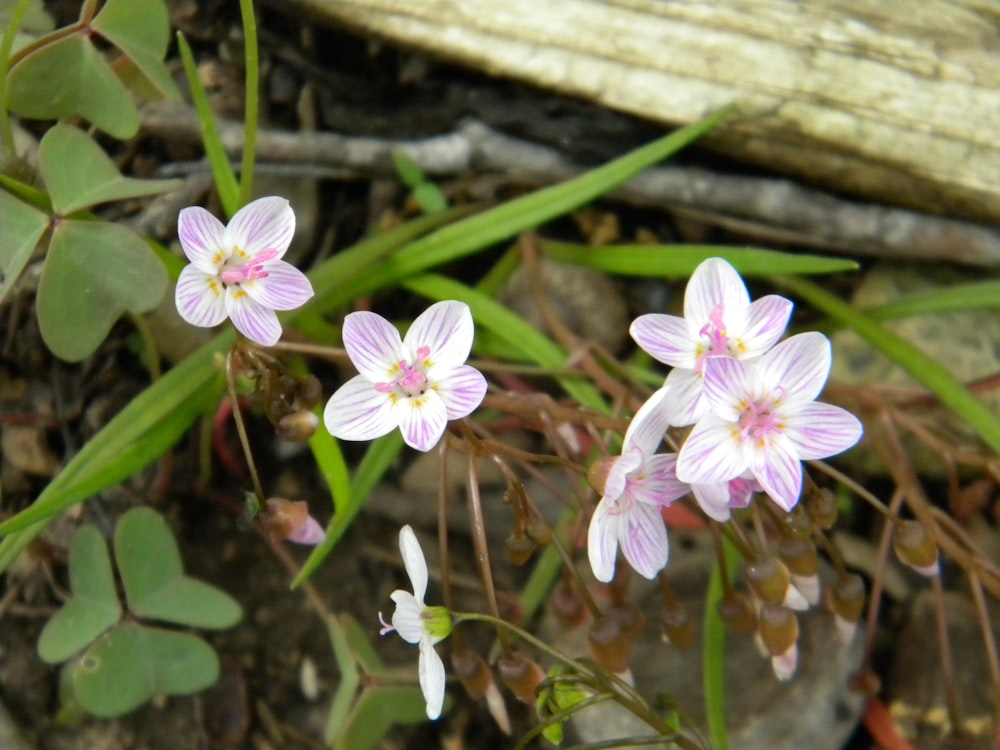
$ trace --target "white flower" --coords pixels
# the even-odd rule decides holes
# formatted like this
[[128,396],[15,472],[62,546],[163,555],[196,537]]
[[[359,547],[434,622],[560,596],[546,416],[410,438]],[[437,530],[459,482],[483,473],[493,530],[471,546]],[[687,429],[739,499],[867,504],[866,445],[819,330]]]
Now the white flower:
[[443,607],[427,607],[424,602],[428,580],[427,565],[420,545],[411,527],[407,525],[401,528],[399,538],[400,550],[414,593],[401,590],[394,591],[390,596],[396,607],[391,619],[391,625],[386,623],[379,612],[379,618],[382,625],[380,636],[396,631],[406,642],[419,646],[419,681],[426,703],[426,711],[429,719],[437,719],[442,711],[445,688],[445,672],[443,662],[433,646],[449,635],[452,627],[450,613]]

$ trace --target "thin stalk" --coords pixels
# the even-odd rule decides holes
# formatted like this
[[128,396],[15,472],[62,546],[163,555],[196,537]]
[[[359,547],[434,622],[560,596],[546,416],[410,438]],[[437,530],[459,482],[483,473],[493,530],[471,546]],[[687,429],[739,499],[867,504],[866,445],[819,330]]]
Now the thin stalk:
[[993,723],[996,743],[1000,748],[1000,661],[998,657],[997,647],[992,625],[983,590],[982,584],[975,569],[969,571],[969,580],[988,660],[994,703],[994,718]]
[[959,737],[964,734],[961,716],[960,704],[947,625],[944,596],[940,575],[935,575],[931,577],[932,590],[935,602],[935,619],[940,660],[945,689],[947,707],[953,734]]
[[248,436],[239,403],[236,387],[234,369],[232,365],[232,358],[233,350],[231,349],[226,355],[225,369],[229,394],[232,404],[233,416],[237,431],[251,477],[255,493],[262,504],[266,499],[251,450]]
[[249,203],[252,191],[259,104],[259,58],[257,36],[257,27],[252,0],[240,0],[241,19],[244,33],[245,67],[245,113],[244,138],[241,167],[240,186],[240,205]]
[[898,515],[888,508],[873,494],[863,486],[847,475],[822,460],[814,460],[809,462],[810,466],[819,470],[848,488],[878,512],[892,522],[897,523],[902,520]]
[[[869,602],[861,664],[862,671],[868,672],[872,670],[871,661],[874,649],[874,641],[881,601],[881,596],[894,523],[887,517],[885,521],[875,559],[875,569],[872,581],[872,587]],[[903,493],[901,489],[896,489],[890,501],[889,510],[895,516],[902,503]]]
[[439,482],[438,505],[438,532],[440,575],[442,587],[444,605],[450,611],[454,609],[453,595],[450,576],[450,562],[448,536],[448,483],[447,479],[448,441],[443,439],[439,446]]
[[13,137],[13,131],[7,106],[8,97],[7,76],[9,68],[10,56],[14,41],[21,26],[31,0],[18,0],[0,42],[0,130],[2,134],[4,149],[13,155],[15,148]]

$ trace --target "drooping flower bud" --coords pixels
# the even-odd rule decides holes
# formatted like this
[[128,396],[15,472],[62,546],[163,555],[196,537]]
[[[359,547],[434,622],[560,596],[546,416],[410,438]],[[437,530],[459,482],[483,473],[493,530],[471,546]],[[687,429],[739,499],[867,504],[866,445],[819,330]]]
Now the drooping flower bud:
[[609,472],[619,458],[615,457],[606,456],[597,460],[590,465],[587,474],[587,480],[590,485],[598,495],[604,496],[606,483]]
[[792,610],[785,607],[765,603],[761,607],[759,613],[758,633],[764,646],[771,657],[772,667],[778,679],[784,682],[793,675],[797,666],[797,640],[799,631],[797,618]]
[[265,508],[261,511],[258,517],[272,538],[278,541],[287,540],[306,545],[317,545],[325,539],[325,532],[315,519],[310,516],[307,503],[303,501],[293,501],[276,497],[267,499]]
[[319,423],[319,417],[310,411],[300,410],[285,415],[280,418],[275,426],[277,436],[281,439],[290,442],[305,442],[313,436]]
[[829,603],[834,615],[835,627],[838,638],[842,644],[847,645],[852,640],[862,613],[865,600],[865,588],[863,579],[855,574],[849,574],[840,578],[830,590]]
[[680,602],[664,603],[660,619],[661,635],[664,641],[682,650],[687,650],[693,645],[696,637],[696,624],[689,608]]
[[584,602],[576,587],[563,580],[555,589],[549,600],[550,606],[559,624],[561,630],[566,631],[577,627],[585,621],[588,611]]
[[936,545],[921,523],[914,520],[906,520],[896,525],[893,538],[894,550],[901,561],[925,577],[931,577],[939,575],[940,570],[938,550]]
[[528,705],[534,705],[538,686],[545,680],[545,673],[535,661],[528,659],[519,653],[515,652],[508,656],[501,657],[498,663],[498,668],[502,679],[518,700]]
[[836,497],[830,488],[814,488],[806,493],[805,503],[808,514],[814,524],[822,530],[828,530],[835,525],[838,513]]
[[511,732],[511,725],[506,705],[493,677],[492,671],[480,655],[465,648],[456,648],[452,654],[452,665],[455,673],[471,697],[476,700],[485,700],[488,708],[499,728],[508,736]]
[[595,621],[588,636],[589,648],[594,661],[609,671],[619,675],[630,674],[629,662],[633,644],[641,634],[645,623],[645,616],[636,607],[617,606],[609,609],[605,616]]
[[803,610],[808,609],[809,603],[801,593],[791,585],[791,577],[789,571],[779,559],[771,556],[746,564],[746,575],[748,583],[755,594],[766,603],[788,607],[797,610]]
[[786,538],[780,542],[778,549],[779,556],[790,571],[793,585],[799,590],[810,604],[814,606],[818,603],[820,598],[819,563],[816,547],[812,541],[806,539]]
[[747,635],[756,631],[757,621],[753,606],[749,598],[741,594],[734,592],[724,596],[717,604],[717,611],[731,633],[738,635]]
[[516,531],[505,539],[505,550],[507,559],[512,565],[519,566],[526,564],[530,560],[537,548],[536,543],[525,534]]

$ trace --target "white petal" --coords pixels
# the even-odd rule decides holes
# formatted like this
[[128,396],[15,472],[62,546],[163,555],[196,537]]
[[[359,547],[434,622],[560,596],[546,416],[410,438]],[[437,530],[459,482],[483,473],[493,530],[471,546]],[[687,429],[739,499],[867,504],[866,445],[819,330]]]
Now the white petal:
[[732,355],[742,359],[759,357],[774,346],[785,331],[793,306],[791,301],[778,295],[768,295],[753,302],[750,306],[747,313],[746,329],[736,342],[738,351],[732,351]]
[[361,374],[373,383],[389,382],[399,377],[398,362],[409,357],[404,348],[398,332],[383,316],[367,311],[352,312],[345,317],[342,334],[344,346],[352,362]]
[[329,400],[324,411],[324,422],[327,429],[333,436],[344,440],[363,441],[373,440],[394,430],[399,424],[399,418],[395,407],[388,394],[377,392],[371,382],[361,374],[348,381],[337,390]]
[[853,446],[860,438],[863,432],[862,424],[854,415],[839,407],[823,403],[813,402],[806,404],[795,410],[794,414],[786,417],[786,435],[794,442],[799,457],[803,460],[815,460],[835,455]]
[[408,524],[400,529],[399,540],[400,550],[404,565],[411,582],[415,597],[419,603],[423,603],[426,593],[428,581],[428,572],[425,558],[421,547],[413,530]]
[[316,545],[325,540],[325,531],[315,519],[311,516],[307,516],[305,523],[299,528],[289,535],[288,539],[293,542],[304,545]]
[[772,657],[771,660],[773,670],[779,681],[786,681],[793,677],[797,667],[798,654],[797,649],[797,644],[793,644],[784,654]]
[[611,581],[613,577],[619,537],[618,527],[621,516],[609,513],[608,504],[602,499],[593,514],[588,532],[588,555],[596,580],[607,583]]
[[643,452],[636,448],[627,448],[621,456],[613,460],[609,466],[605,480],[604,495],[608,502],[613,505],[620,499],[626,489],[629,475],[641,467],[645,459]]
[[680,450],[677,461],[677,478],[689,484],[703,484],[721,482],[726,482],[741,475],[748,465],[732,424],[723,421],[710,414],[702,418],[695,426]]
[[396,607],[391,619],[392,625],[403,640],[413,644],[419,643],[426,638],[422,616],[424,609],[423,603],[409,592],[402,590],[395,590],[390,596]]
[[671,403],[670,424],[678,427],[691,425],[698,421],[708,411],[708,403],[704,395],[704,386],[702,374],[689,369],[675,369],[670,372],[665,381],[665,386],[671,390]]
[[397,412],[401,432],[405,443],[414,449],[426,452],[434,448],[442,437],[447,426],[447,410],[441,396],[431,389],[419,397],[409,398],[401,398],[397,405]]
[[753,364],[728,357],[712,357],[705,360],[704,375],[704,394],[712,413],[727,421],[735,423],[739,420],[741,412],[746,408],[748,402],[752,402],[763,395],[763,389]]
[[729,482],[719,482],[715,483],[691,484],[691,491],[702,510],[711,518],[717,521],[724,522],[730,519],[730,503]]
[[290,310],[298,308],[314,295],[313,289],[307,277],[298,269],[283,261],[275,261],[264,264],[263,268],[269,276],[243,282],[239,285],[252,298],[259,303],[274,310]]
[[631,506],[630,510],[624,517],[624,522],[619,525],[619,542],[624,556],[636,571],[648,579],[653,580],[659,571],[666,565],[668,557],[668,542],[666,529],[658,506],[636,503]]
[[414,355],[419,348],[428,347],[430,351],[428,357],[433,365],[449,368],[465,363],[470,353],[474,335],[474,323],[469,307],[464,303],[452,300],[447,300],[433,304],[414,320],[404,338],[404,344]]
[[[724,309],[724,319],[728,325],[733,326],[736,321],[731,319],[739,315],[738,320],[742,322],[745,309],[750,305],[749,296],[745,284],[736,270],[726,260],[719,258],[709,258],[701,263],[694,271],[686,288],[684,303],[684,317],[699,327],[709,322],[710,316],[717,306],[722,305]],[[739,324],[739,331],[744,327]]]
[[226,290],[225,299],[226,310],[236,328],[248,338],[255,342],[264,346],[273,346],[281,337],[282,331],[281,326],[274,311],[256,302],[237,287],[231,287]]
[[295,232],[295,217],[287,199],[273,196],[258,199],[248,204],[235,213],[226,228],[226,236],[229,244],[238,248],[248,255],[253,256],[264,250],[276,250],[280,259],[285,253]]
[[831,352],[829,340],[819,332],[808,332],[795,335],[778,344],[759,360],[759,368],[763,384],[769,391],[780,387],[784,390],[786,403],[796,403],[812,401],[819,395],[828,377],[831,365]]
[[660,506],[660,508],[690,493],[690,486],[676,478],[676,453],[652,455],[644,464],[640,473],[629,480],[627,490],[637,502]]
[[801,463],[796,452],[794,443],[784,435],[776,435],[770,440],[765,447],[752,451],[750,470],[765,491],[779,506],[788,512],[797,503],[801,492],[802,478]]
[[187,266],[181,271],[175,291],[175,303],[179,314],[189,324],[201,327],[209,327],[217,325],[226,319],[225,293],[217,276],[205,274],[193,264]]
[[646,457],[654,454],[661,444],[670,420],[670,388],[665,386],[656,391],[647,401],[643,403],[632,419],[625,434],[623,444],[623,451],[633,447],[638,448]]
[[178,217],[178,237],[185,255],[198,269],[207,274],[215,274],[232,249],[225,246],[225,227],[220,221],[204,208],[195,206],[182,209]]
[[676,368],[693,369],[696,364],[698,339],[692,337],[689,324],[685,319],[675,316],[655,313],[642,315],[635,319],[630,326],[630,335],[640,347],[658,361]]
[[447,411],[448,420],[458,419],[470,414],[481,404],[487,389],[487,382],[484,376],[476,369],[467,365],[461,365],[449,371],[434,382],[434,387],[440,395]]
[[443,707],[446,679],[443,662],[432,644],[425,640],[420,643],[419,665],[418,669],[420,686],[426,702],[426,710],[428,718],[432,720],[439,718]]

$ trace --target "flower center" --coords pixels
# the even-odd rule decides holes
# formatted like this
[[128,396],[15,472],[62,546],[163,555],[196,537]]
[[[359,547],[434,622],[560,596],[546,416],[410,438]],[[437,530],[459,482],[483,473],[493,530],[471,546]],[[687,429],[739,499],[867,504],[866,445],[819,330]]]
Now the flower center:
[[229,266],[232,256],[221,269],[220,278],[226,285],[233,285],[265,278],[269,275],[263,268],[263,264],[278,257],[278,251],[274,249],[267,249],[258,253],[245,262],[234,266]]
[[409,397],[421,396],[427,389],[428,380],[426,375],[427,359],[430,353],[429,347],[423,346],[418,349],[416,353],[417,358],[411,366],[406,360],[399,360],[398,365],[401,376],[392,381],[375,383],[375,390],[381,393],[388,393],[399,392]]
[[723,318],[724,310],[724,304],[719,304],[710,312],[709,321],[699,330],[699,335],[708,339],[707,347],[699,353],[694,368],[696,372],[702,372],[704,361],[707,357],[728,354],[729,339]]
[[780,398],[780,393],[778,398],[770,397],[765,397],[757,401],[749,403],[740,414],[738,419],[739,433],[741,439],[748,439],[758,442],[764,442],[770,437],[780,433],[784,428],[784,423],[776,411],[777,405]]

